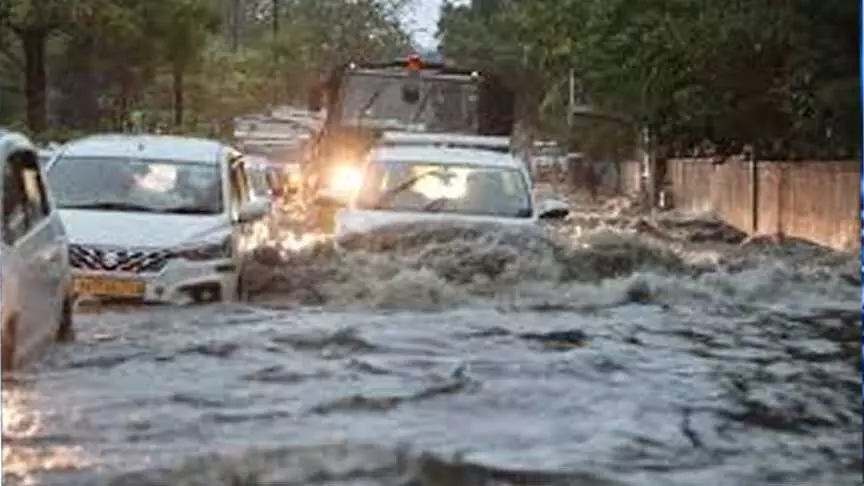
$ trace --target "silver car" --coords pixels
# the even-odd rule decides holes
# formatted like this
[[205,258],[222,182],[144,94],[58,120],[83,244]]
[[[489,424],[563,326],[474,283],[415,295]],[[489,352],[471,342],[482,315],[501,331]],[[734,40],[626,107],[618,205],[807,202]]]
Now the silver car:
[[0,364],[3,372],[10,371],[34,356],[41,348],[52,341],[68,341],[74,338],[72,317],[74,301],[65,230],[46,187],[44,173],[39,162],[37,150],[24,135],[0,129],[0,208],[3,212],[0,227],[0,320],[3,329],[0,335]]

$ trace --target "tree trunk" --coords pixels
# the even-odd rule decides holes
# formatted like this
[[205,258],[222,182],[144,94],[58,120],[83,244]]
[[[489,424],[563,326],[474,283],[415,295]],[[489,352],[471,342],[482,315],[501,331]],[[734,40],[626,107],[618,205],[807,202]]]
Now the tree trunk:
[[96,48],[95,38],[91,35],[79,35],[71,38],[66,50],[64,58],[61,62],[57,74],[56,83],[52,83],[58,90],[60,95],[52,107],[52,111],[56,117],[56,122],[63,126],[74,127],[90,131],[100,128],[101,116],[98,95],[100,91],[99,80],[94,63]]
[[184,78],[185,70],[182,63],[175,63],[173,70],[173,89],[174,111],[174,124],[176,128],[182,127],[184,120]]
[[239,50],[242,9],[242,2],[239,0],[233,0],[232,6],[231,41],[231,50],[236,53]]
[[27,29],[19,33],[24,53],[25,65],[25,92],[27,103],[27,126],[33,133],[39,133],[45,130],[47,123],[46,82],[46,67],[45,63],[47,32],[43,29]]
[[130,114],[131,101],[133,88],[132,75],[127,69],[121,69],[119,73],[117,81],[119,86],[119,93],[116,102],[116,113],[115,117],[118,128],[131,130],[138,127],[132,127]]

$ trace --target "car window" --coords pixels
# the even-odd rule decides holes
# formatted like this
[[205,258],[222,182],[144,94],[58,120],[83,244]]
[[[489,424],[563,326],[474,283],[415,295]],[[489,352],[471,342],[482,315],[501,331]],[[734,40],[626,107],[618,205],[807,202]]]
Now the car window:
[[35,224],[50,215],[51,209],[50,202],[48,199],[45,181],[39,168],[32,166],[22,166],[21,172],[24,185],[25,194],[33,216],[32,224]]
[[21,155],[16,155],[11,157],[4,166],[3,175],[3,210],[2,225],[4,242],[11,245],[27,234],[34,227],[50,214],[50,208],[41,174],[37,166],[31,164]]

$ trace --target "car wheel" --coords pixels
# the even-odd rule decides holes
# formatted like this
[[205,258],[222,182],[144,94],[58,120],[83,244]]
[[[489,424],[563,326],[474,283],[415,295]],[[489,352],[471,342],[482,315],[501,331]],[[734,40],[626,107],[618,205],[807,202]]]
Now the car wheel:
[[66,298],[63,303],[59,322],[57,330],[56,340],[63,343],[75,341],[75,332],[73,322],[73,305],[71,299]]
[[0,357],[0,367],[4,373],[14,370],[15,365],[17,338],[17,322],[14,318],[4,323],[2,331],[2,346],[0,346],[0,353],[3,353]]

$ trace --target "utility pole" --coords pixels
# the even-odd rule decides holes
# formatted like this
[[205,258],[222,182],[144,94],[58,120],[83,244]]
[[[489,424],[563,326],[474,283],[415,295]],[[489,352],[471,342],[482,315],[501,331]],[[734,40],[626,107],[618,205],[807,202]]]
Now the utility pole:
[[653,147],[653,138],[649,128],[646,126],[641,129],[641,144],[643,148],[643,172],[642,176],[645,184],[645,196],[647,200],[647,207],[650,218],[653,222],[655,215],[655,207],[657,195],[657,173],[656,160]]
[[657,71],[655,67],[643,83],[641,91],[641,107],[642,117],[641,144],[643,148],[643,180],[645,184],[645,196],[647,200],[647,206],[651,220],[653,221],[656,215],[655,209],[658,195],[657,164],[655,149],[656,147],[655,135],[652,131],[648,122],[648,106],[649,96]]
[[[564,160],[560,165],[563,172],[566,176],[567,181],[572,183],[572,171],[576,168],[571,166],[570,153],[576,105],[576,76],[575,69],[570,68],[568,74],[568,93],[567,116],[567,135],[565,141]],[[556,177],[556,192],[557,190],[558,181]]]

